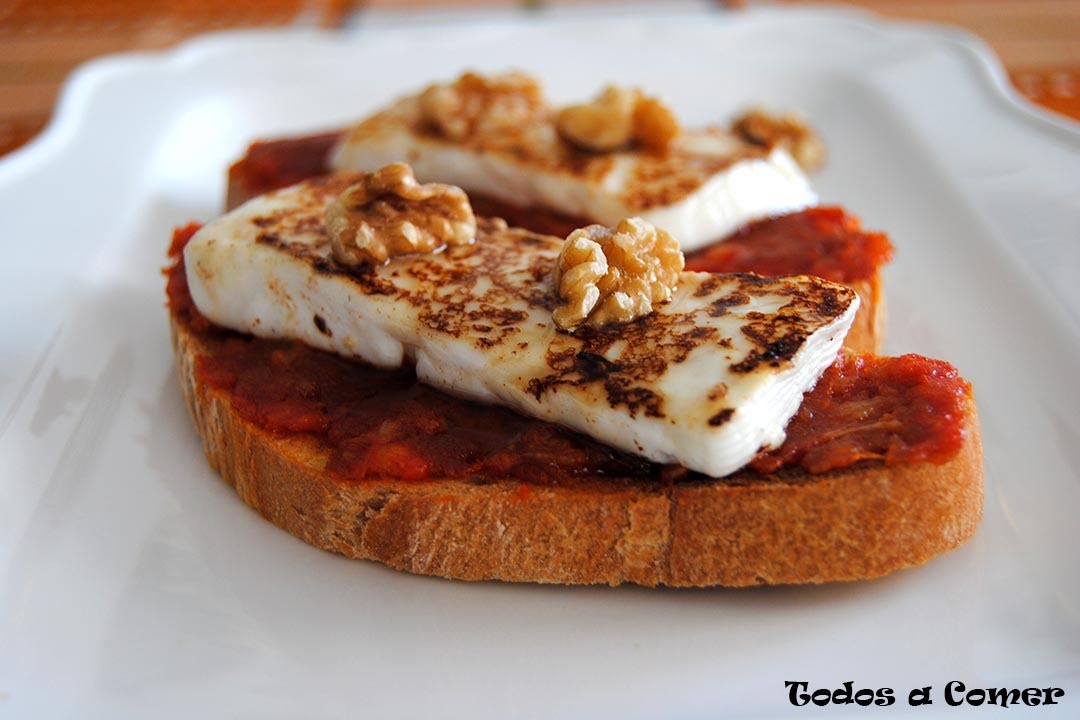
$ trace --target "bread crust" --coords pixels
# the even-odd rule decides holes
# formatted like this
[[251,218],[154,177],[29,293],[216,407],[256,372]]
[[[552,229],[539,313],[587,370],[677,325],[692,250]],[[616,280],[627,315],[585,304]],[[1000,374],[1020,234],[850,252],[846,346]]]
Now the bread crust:
[[856,353],[878,353],[884,340],[885,314],[885,302],[880,269],[870,277],[843,283],[860,295],[860,304],[849,331],[844,340],[844,347]]
[[697,586],[811,583],[872,578],[919,564],[964,542],[975,531],[983,509],[982,456],[974,404],[969,396],[966,439],[959,453],[948,462],[895,465],[873,462],[814,476],[791,470],[766,479],[751,473],[701,483],[637,484],[596,480],[572,488],[528,485],[509,480],[481,484],[461,480],[341,482],[324,470],[329,451],[311,436],[279,437],[238,416],[227,392],[199,383],[195,359],[212,351],[206,342],[172,316],[171,334],[181,388],[210,463],[246,503],[270,521],[312,545],[351,557],[379,561],[399,570],[454,579],[576,584]]

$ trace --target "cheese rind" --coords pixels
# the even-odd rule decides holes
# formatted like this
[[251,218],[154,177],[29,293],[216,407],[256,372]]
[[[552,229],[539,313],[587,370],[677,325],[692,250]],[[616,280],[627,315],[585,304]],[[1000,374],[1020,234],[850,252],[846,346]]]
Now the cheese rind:
[[189,286],[198,310],[216,324],[262,337],[298,339],[312,346],[388,368],[414,362],[419,380],[466,398],[509,406],[527,415],[562,424],[612,446],[661,463],[676,463],[714,477],[740,470],[760,449],[782,443],[785,425],[825,368],[832,363],[859,304],[856,295],[845,287],[810,277],[770,278],[683,272],[672,300],[647,317],[625,325],[582,330],[572,335],[557,331],[551,319],[550,273],[562,241],[481,220],[476,243],[431,255],[405,256],[373,269],[351,273],[333,263],[322,218],[325,206],[357,177],[345,175],[317,179],[253,200],[200,230],[184,249]]
[[818,200],[802,172],[786,151],[778,148],[766,151],[719,130],[686,131],[664,155],[634,149],[593,155],[562,143],[553,127],[542,120],[514,135],[488,139],[449,140],[425,130],[417,98],[407,97],[358,125],[341,139],[330,155],[330,168],[340,171],[370,171],[396,161],[410,164],[421,182],[444,182],[518,206],[536,206],[610,226],[631,215],[641,217],[677,237],[686,252],[720,240],[748,222],[813,206]]

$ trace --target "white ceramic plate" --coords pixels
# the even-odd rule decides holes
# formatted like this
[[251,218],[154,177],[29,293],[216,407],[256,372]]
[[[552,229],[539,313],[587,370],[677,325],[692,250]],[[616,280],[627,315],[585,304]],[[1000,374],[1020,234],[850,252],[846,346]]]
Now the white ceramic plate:
[[[1064,704],[1039,709],[1038,717],[1077,716],[1080,691],[1080,563],[1076,562],[1080,505],[1080,291],[1080,132],[1019,102],[984,49],[962,35],[837,12],[752,12],[738,17],[689,13],[606,19],[594,16],[517,17],[463,25],[363,24],[344,38],[304,33],[225,35],[196,40],[169,54],[104,59],[79,71],[67,87],[56,119],[41,139],[0,163],[0,333],[0,715],[7,717],[660,717],[801,716],[833,710],[790,706],[783,682],[894,688],[899,702],[873,715],[955,716],[940,694],[952,679],[977,687],[1063,687]],[[258,518],[207,467],[179,396],[166,329],[160,268],[171,226],[219,212],[225,166],[254,137],[335,127],[432,78],[449,77],[468,66],[494,69],[517,66],[538,72],[558,98],[581,97],[612,78],[659,90],[691,124],[723,119],[749,103],[802,108],[824,132],[832,157],[816,183],[825,201],[841,202],[893,237],[898,257],[887,273],[890,349],[951,359],[975,385],[986,443],[987,501],[984,524],[972,542],[924,567],[874,582],[805,588],[687,591],[466,584],[414,577],[314,550]],[[907,690],[933,685],[934,706],[908,708]]]

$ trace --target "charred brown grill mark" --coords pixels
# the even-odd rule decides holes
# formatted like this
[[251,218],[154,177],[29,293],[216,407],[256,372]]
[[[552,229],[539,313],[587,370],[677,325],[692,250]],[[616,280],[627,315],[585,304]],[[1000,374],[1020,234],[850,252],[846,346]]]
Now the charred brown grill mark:
[[[484,304],[481,308],[480,312],[481,316],[490,320],[496,325],[502,327],[512,326],[524,321],[528,316],[527,312],[507,308],[502,308]],[[470,318],[472,317],[472,313],[470,313]]]
[[735,278],[746,292],[749,286],[770,286],[777,288],[790,287],[791,283],[786,282],[780,279],[776,278],[759,275],[755,273],[731,273],[726,276],[730,278]]
[[674,337],[671,346],[671,362],[678,363],[684,362],[692,350],[710,341],[714,341],[719,333],[714,327],[695,326],[683,335]]
[[663,398],[653,391],[643,387],[626,387],[620,383],[609,380],[604,383],[609,403],[614,407],[625,406],[631,417],[636,417],[639,412],[648,417],[661,418],[665,417],[663,410]]
[[816,303],[815,310],[823,317],[829,317],[841,313],[846,306],[846,304],[841,297],[839,292],[833,289],[828,289],[823,292],[823,298]]
[[560,352],[548,352],[548,365],[557,371],[542,378],[534,378],[529,381],[526,390],[539,401],[545,393],[557,390],[560,386],[583,387],[591,385],[601,386],[608,403],[613,407],[625,406],[631,417],[636,417],[638,413],[651,417],[664,418],[663,398],[649,388],[636,385],[626,380],[627,368],[610,360],[599,353],[582,350],[567,349]]
[[565,373],[572,371],[578,356],[579,352],[572,347],[559,351],[547,350],[546,357],[548,366],[557,371]]
[[335,274],[346,276],[353,282],[366,294],[370,295],[391,296],[395,295],[406,296],[394,283],[379,276],[371,267],[352,269],[345,269],[335,263],[333,266]]
[[749,373],[766,363],[769,367],[777,367],[791,360],[803,346],[809,336],[808,327],[812,324],[823,323],[843,313],[854,300],[854,293],[849,289],[817,280],[809,284],[798,284],[789,280],[772,280],[751,274],[739,274],[740,279],[751,285],[763,287],[770,282],[776,287],[771,292],[782,293],[792,298],[773,315],[753,311],[745,314],[748,323],[740,327],[741,332],[755,347],[740,361],[730,365],[732,372]]
[[475,340],[478,346],[488,348],[501,343],[511,336],[520,332],[519,324],[527,318],[527,313],[506,308],[500,308],[484,304],[479,309],[467,310],[464,303],[452,303],[435,310],[420,312],[419,319],[424,325],[436,331],[457,337],[468,335],[473,332],[496,333]]
[[315,314],[313,317],[313,322],[320,333],[328,337],[332,337],[334,335],[327,325],[325,320],[321,315]]
[[[586,327],[576,332],[574,344],[568,348],[548,350],[546,358],[550,373],[529,382],[528,391],[539,400],[544,393],[565,386],[578,388],[597,387],[612,407],[625,406],[633,417],[640,413],[650,417],[665,417],[664,398],[649,388],[666,372],[671,364],[684,362],[693,350],[705,344],[719,341],[717,328],[698,326],[691,314],[660,315],[654,314],[627,324],[597,328]],[[612,360],[613,349],[618,351],[618,357]],[[571,342],[561,338],[556,341]]]
[[783,353],[790,351],[794,353],[806,339],[806,334],[801,323],[796,319],[779,317],[774,319],[775,323],[764,320],[743,325],[740,329],[754,344],[763,349],[771,349],[772,354],[779,358]]
[[[296,256],[307,260],[312,270],[321,275],[347,278],[358,287],[364,294],[384,296],[398,295],[401,291],[394,283],[377,275],[371,267],[344,268],[331,259],[318,254],[309,249],[305,251],[301,249],[291,253]],[[283,250],[290,251],[290,248],[279,245]]]
[[805,336],[783,337],[767,345],[763,351],[754,350],[749,353],[745,359],[730,366],[733,371],[739,373],[749,373],[756,369],[763,364],[767,364],[771,367],[779,367],[782,362],[789,361],[797,352],[805,340]]
[[725,281],[724,276],[716,274],[713,274],[701,282],[693,295],[698,298],[705,297],[715,292]]
[[[550,277],[554,269],[555,263],[555,257],[550,257],[539,256],[530,263],[528,272],[533,282],[538,283],[543,282]],[[548,294],[552,294],[549,290]]]
[[735,291],[710,303],[708,314],[713,317],[719,317],[725,315],[729,312],[729,308],[744,305],[749,303],[751,299],[747,293]]
[[612,372],[617,372],[622,368],[617,364],[612,362],[601,355],[583,350],[576,353],[577,367],[583,379],[587,381],[602,380],[608,378]]
[[548,383],[543,379],[539,378],[531,378],[526,385],[526,391],[538,401],[540,401],[543,395],[556,386]]
[[741,361],[731,365],[732,371],[739,373],[750,373],[764,363],[772,367],[779,367],[781,363],[790,361],[804,344],[808,336],[805,329],[805,321],[798,313],[798,307],[793,303],[782,307],[777,315],[770,317],[757,313],[748,313],[747,317],[751,322],[741,326],[740,330],[756,347]]
[[262,228],[267,228],[278,222],[278,218],[273,214],[268,216],[259,216],[252,218],[251,222],[257,227]]
[[719,427],[726,423],[734,416],[735,410],[731,408],[726,408],[711,416],[708,420],[708,424],[713,427]]
[[548,313],[552,312],[558,304],[558,299],[555,294],[547,290],[536,288],[537,289],[524,293],[523,298],[531,305],[544,310]]
[[728,386],[722,382],[714,386],[707,394],[707,399],[714,402],[726,396],[728,392]]

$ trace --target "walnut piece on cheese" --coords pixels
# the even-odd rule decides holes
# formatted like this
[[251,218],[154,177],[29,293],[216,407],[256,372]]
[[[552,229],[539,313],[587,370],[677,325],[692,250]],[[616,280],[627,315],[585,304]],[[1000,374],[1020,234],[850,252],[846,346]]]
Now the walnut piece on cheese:
[[467,71],[454,82],[427,86],[418,99],[423,120],[438,134],[455,141],[481,137],[490,137],[518,131],[521,127],[546,118],[550,112],[540,84],[535,78],[521,72],[512,72],[487,76]]
[[474,242],[476,234],[476,221],[467,195],[457,186],[432,183],[422,185],[417,182],[410,167],[403,163],[395,163],[360,176],[360,181],[348,187],[325,209],[325,221],[334,258],[343,265],[352,267],[386,262],[392,256],[413,253],[431,253],[446,245],[465,245]]
[[598,152],[610,152],[636,143],[652,151],[664,152],[681,130],[673,112],[656,98],[646,96],[639,90],[609,85],[592,102],[569,106],[561,110],[556,119],[556,127],[563,139],[583,149]]
[[670,300],[684,266],[684,258],[676,240],[668,233],[639,218],[629,218],[622,221],[613,229],[600,225],[592,225],[576,230],[567,238],[556,262],[553,280],[560,303],[551,314],[558,329],[571,332],[583,324],[595,327],[618,323],[627,323],[651,313],[656,305]]
[[672,110],[655,97],[639,95],[634,117],[635,131],[634,140],[647,149],[658,152],[664,152],[681,132],[681,128]]
[[760,108],[754,108],[735,119],[732,124],[732,131],[750,143],[770,148],[779,146],[788,151],[803,169],[809,171],[819,169],[824,163],[826,152],[824,144],[802,116],[796,113],[776,115]]

